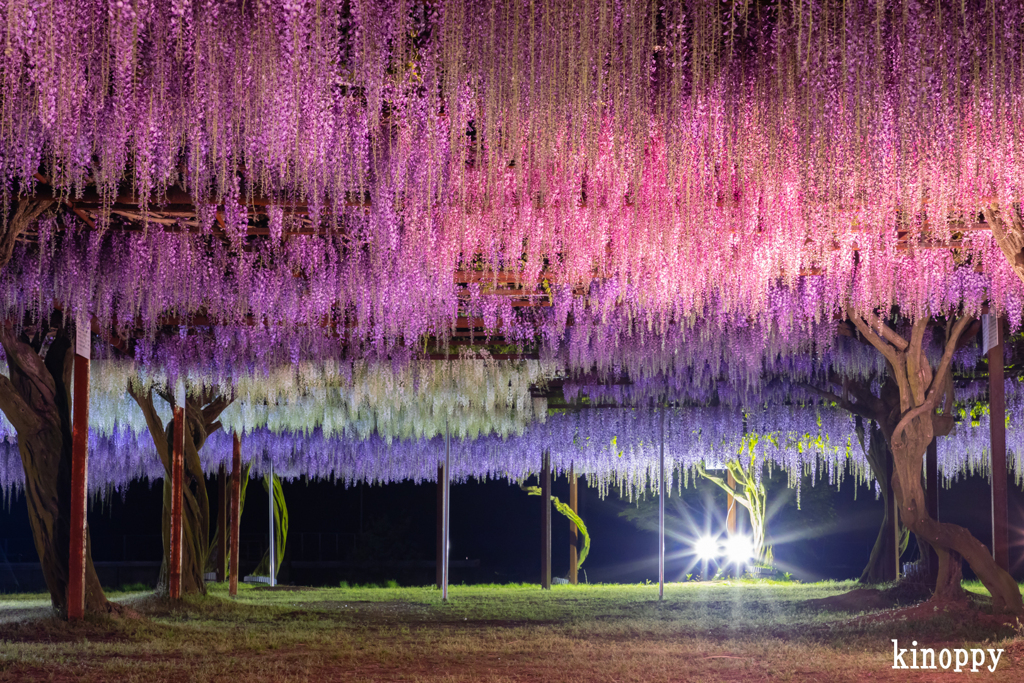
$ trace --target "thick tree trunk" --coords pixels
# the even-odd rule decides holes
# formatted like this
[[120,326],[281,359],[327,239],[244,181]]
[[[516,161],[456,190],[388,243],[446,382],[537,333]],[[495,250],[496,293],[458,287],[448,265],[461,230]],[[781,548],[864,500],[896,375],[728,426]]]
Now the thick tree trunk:
[[[893,486],[903,524],[935,548],[940,564],[934,599],[954,599],[959,597],[959,558],[965,559],[991,594],[993,611],[1024,614],[1024,603],[1018,586],[1012,577],[998,566],[987,548],[962,527],[936,521],[929,515],[922,481],[924,454],[937,432],[948,432],[952,425],[953,385],[950,365],[960,337],[969,321],[965,318],[949,323],[942,359],[934,372],[922,347],[929,321],[926,317],[915,321],[909,343],[872,314],[849,315],[861,334],[887,358],[890,372],[899,387],[900,409],[881,425],[895,460]],[[935,414],[941,406],[943,414]]]
[[[205,571],[209,549],[209,532],[210,520],[209,499],[194,437],[196,431],[187,416],[185,422],[185,450],[182,494],[182,537],[181,588],[182,594],[206,594]],[[163,492],[162,531],[164,546],[164,556],[160,576],[160,588],[166,588],[169,575],[166,569],[169,560],[170,544],[171,477],[169,461],[164,463],[165,473]],[[167,426],[167,444],[170,451],[175,420],[173,418]]]
[[897,580],[897,538],[896,534],[897,520],[893,519],[890,513],[892,507],[890,503],[891,494],[890,485],[892,466],[892,456],[881,430],[873,419],[870,423],[870,439],[864,451],[870,467],[879,485],[884,506],[883,520],[868,561],[859,580],[860,583],[869,584],[886,583]]
[[935,586],[934,599],[941,601],[953,601],[962,599],[967,596],[962,587],[962,557],[956,552],[935,544],[931,546],[935,551],[937,558],[937,566],[934,571],[935,579]]
[[[210,512],[209,499],[199,454],[209,434],[220,427],[215,420],[230,401],[219,397],[209,400],[205,396],[197,400],[191,397],[186,400],[185,410],[184,465],[182,496],[182,542],[181,587],[182,595],[207,593],[204,576],[210,550]],[[167,590],[169,577],[167,569],[170,549],[171,469],[172,438],[175,420],[171,420],[165,429],[153,405],[152,390],[142,393],[129,388],[130,393],[143,411],[151,435],[165,470],[162,522],[164,557],[158,581],[161,590]]]
[[896,465],[894,485],[901,517],[905,525],[920,538],[930,543],[939,557],[939,568],[934,598],[942,600],[962,599],[964,594],[960,586],[961,572],[961,557],[966,560],[992,595],[994,612],[1024,613],[1024,606],[1018,586],[1010,575],[998,567],[988,549],[965,528],[951,524],[938,522],[929,516],[921,479],[923,456],[934,434],[931,417],[926,411],[914,416],[912,411],[894,431],[892,445]]
[[[17,430],[19,448],[25,475],[25,493],[34,541],[53,606],[62,614],[66,614],[68,594],[71,516],[71,442],[70,391],[73,351],[67,334],[61,329],[43,359],[27,340],[15,338],[10,330],[0,327],[0,337],[10,368],[10,379],[0,376],[0,407]],[[85,601],[86,612],[109,612],[113,608],[106,598],[95,573],[87,531]]]

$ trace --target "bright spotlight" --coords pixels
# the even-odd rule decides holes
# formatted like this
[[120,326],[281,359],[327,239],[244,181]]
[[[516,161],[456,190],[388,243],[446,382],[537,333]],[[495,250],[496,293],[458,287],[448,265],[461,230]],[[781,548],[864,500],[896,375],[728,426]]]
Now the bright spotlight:
[[753,554],[753,545],[749,537],[741,535],[733,535],[726,540],[725,547],[725,553],[730,563],[738,565],[744,564],[752,558]]
[[700,560],[705,561],[715,560],[719,554],[719,549],[718,542],[713,538],[709,536],[704,536],[697,539],[693,546],[693,550]]

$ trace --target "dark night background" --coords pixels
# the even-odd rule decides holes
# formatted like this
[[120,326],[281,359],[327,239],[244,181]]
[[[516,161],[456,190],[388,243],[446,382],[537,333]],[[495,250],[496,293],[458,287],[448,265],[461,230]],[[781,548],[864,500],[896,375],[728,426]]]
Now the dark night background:
[[[278,579],[283,583],[323,585],[383,583],[393,579],[403,586],[433,583],[436,521],[436,487],[435,483],[350,486],[328,482],[299,480],[283,484],[290,520],[287,553]],[[857,578],[866,563],[880,523],[882,504],[866,486],[855,487],[849,477],[837,488],[803,479],[800,511],[783,473],[776,472],[769,484],[769,508],[776,511],[769,524],[778,566],[801,580]],[[451,496],[451,579],[453,583],[539,582],[540,568],[540,500],[506,481],[452,483]],[[136,483],[103,501],[91,500],[89,518],[94,561],[104,584],[113,587],[130,583],[155,583],[160,552],[161,483]],[[580,582],[639,582],[657,579],[657,533],[644,520],[657,521],[657,498],[650,496],[638,506],[620,497],[614,487],[604,500],[580,478],[580,513],[592,536],[592,551],[580,574]],[[683,537],[692,537],[707,525],[716,531],[724,528],[725,494],[711,484],[690,482],[680,498],[676,492],[667,501],[667,580],[677,580],[694,571]],[[42,590],[42,579],[30,564],[36,560],[23,496],[8,500],[0,514],[0,590]],[[940,519],[966,526],[986,545],[991,541],[989,483],[981,477],[969,477],[940,492]],[[259,481],[251,481],[241,522],[242,572],[251,570],[267,547],[268,497]],[[1024,492],[1010,483],[1011,564],[1018,579],[1024,578]],[[553,509],[553,576],[568,575],[568,520]],[[553,482],[553,495],[568,501],[568,484],[564,475]],[[912,543],[902,561],[912,561],[917,553]],[[217,484],[210,480],[211,508],[215,504]]]

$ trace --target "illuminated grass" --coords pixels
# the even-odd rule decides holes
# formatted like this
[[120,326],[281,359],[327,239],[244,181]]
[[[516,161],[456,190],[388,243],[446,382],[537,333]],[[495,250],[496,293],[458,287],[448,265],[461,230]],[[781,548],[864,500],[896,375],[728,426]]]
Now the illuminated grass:
[[[980,642],[1007,650],[995,675],[985,674],[987,680],[1020,680],[1024,643],[1013,628],[955,613],[938,613],[923,620],[829,613],[807,605],[806,600],[836,595],[854,587],[853,583],[831,582],[811,584],[731,581],[724,582],[668,584],[665,602],[658,602],[656,585],[557,586],[546,592],[534,585],[452,586],[450,603],[442,604],[435,588],[354,588],[274,590],[241,585],[237,600],[229,599],[224,585],[211,585],[211,595],[175,605],[151,596],[124,596],[145,619],[94,619],[84,624],[68,624],[51,619],[0,626],[0,681],[67,679],[155,683],[159,681],[331,681],[335,680],[506,681],[863,680],[918,680],[892,669],[892,638],[951,647]],[[43,596],[3,596],[13,605]]]

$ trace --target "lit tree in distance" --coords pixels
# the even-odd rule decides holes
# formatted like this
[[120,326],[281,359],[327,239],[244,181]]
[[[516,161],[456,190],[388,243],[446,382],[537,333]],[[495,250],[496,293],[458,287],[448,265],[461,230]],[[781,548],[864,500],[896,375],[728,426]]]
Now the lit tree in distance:
[[[203,468],[199,455],[210,434],[221,428],[217,419],[232,400],[212,389],[187,398],[184,407],[184,435],[182,505],[183,514],[182,533],[181,594],[206,593],[204,576],[211,547],[209,537],[210,523],[210,506]],[[158,583],[165,589],[169,578],[170,537],[171,529],[171,478],[173,439],[176,417],[165,427],[154,406],[152,386],[142,391],[128,384],[127,389],[143,413],[151,437],[164,469],[162,529],[164,556]],[[174,407],[176,399],[168,393],[164,399]]]

